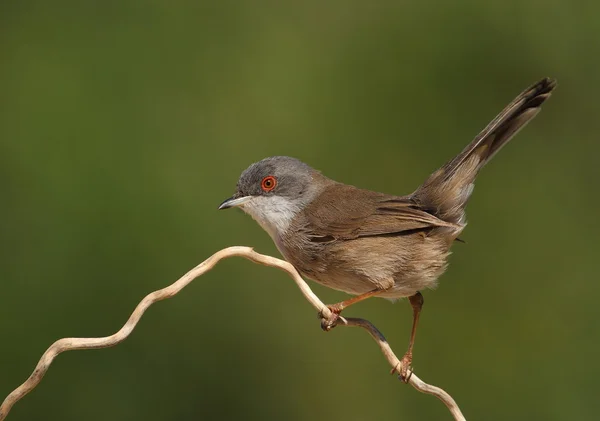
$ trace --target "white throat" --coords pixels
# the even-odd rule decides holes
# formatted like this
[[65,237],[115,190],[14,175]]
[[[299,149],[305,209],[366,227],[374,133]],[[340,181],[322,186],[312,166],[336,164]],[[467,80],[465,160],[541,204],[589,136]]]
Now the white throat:
[[270,235],[273,240],[277,243],[279,236],[286,232],[289,226],[296,215],[301,210],[300,205],[280,196],[257,196],[240,206],[248,214],[259,223],[262,228]]

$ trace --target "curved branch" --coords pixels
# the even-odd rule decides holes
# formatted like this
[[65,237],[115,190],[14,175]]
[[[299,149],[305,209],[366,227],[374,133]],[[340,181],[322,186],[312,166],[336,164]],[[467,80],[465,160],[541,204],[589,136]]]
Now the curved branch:
[[[84,349],[95,349],[115,346],[127,338],[136,326],[147,309],[154,303],[172,297],[178,293],[193,280],[210,270],[222,259],[234,256],[239,256],[260,264],[278,268],[288,273],[293,279],[304,296],[314,308],[318,310],[325,318],[330,317],[331,312],[325,305],[313,292],[309,286],[290,263],[270,256],[259,254],[249,247],[234,246],[220,250],[188,272],[171,285],[148,294],[137,306],[127,321],[119,331],[110,336],[98,338],[63,338],[53,343],[45,352],[40,359],[35,369],[28,379],[7,396],[0,406],[0,421],[4,420],[14,405],[38,385],[46,373],[55,358],[62,352]],[[341,317],[339,321],[341,325],[361,327],[367,330],[376,342],[393,369],[399,368],[401,363],[379,330],[367,320]],[[434,395],[444,403],[457,421],[465,419],[453,398],[446,392],[438,387],[427,384],[412,373],[409,382],[413,387],[421,392]]]
[[[345,318],[344,324],[351,326],[361,327],[367,330],[371,336],[379,346],[382,352],[392,367],[392,373],[398,370],[401,366],[401,362],[394,353],[382,333],[370,322],[364,319],[356,318]],[[434,395],[444,403],[457,421],[465,419],[455,401],[447,392],[440,388],[426,383],[419,378],[413,373],[408,372],[409,382],[414,388],[423,393]]]

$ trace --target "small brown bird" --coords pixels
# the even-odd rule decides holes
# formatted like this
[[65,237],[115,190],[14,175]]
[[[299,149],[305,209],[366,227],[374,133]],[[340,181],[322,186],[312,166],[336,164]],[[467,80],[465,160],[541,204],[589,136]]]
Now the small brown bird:
[[411,360],[416,329],[423,300],[420,290],[433,287],[446,268],[451,246],[466,226],[465,209],[479,171],[504,145],[540,111],[540,107],[557,85],[554,79],[545,78],[518,95],[461,153],[435,172],[411,195],[397,196],[365,190],[331,180],[297,159],[282,156],[270,157],[253,164],[241,174],[235,195],[222,203],[218,209],[239,207],[249,214],[267,231],[284,257],[303,275],[325,286],[354,295],[351,299],[329,306],[335,317],[321,322],[325,330],[333,327],[341,311],[350,305],[374,296],[394,299],[408,296],[413,309],[413,324],[408,350],[402,360],[401,376],[406,381]]

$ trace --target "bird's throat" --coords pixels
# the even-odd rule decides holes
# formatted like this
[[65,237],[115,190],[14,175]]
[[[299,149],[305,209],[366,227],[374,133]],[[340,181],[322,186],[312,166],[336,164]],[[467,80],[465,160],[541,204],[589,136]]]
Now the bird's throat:
[[242,206],[242,209],[258,222],[258,223],[271,237],[277,245],[279,239],[287,230],[296,215],[301,209],[300,205],[285,198],[278,196],[257,196]]

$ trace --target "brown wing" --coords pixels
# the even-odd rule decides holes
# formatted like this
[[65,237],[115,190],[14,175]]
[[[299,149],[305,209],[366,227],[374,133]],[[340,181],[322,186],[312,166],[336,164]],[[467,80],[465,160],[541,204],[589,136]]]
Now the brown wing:
[[422,230],[426,230],[438,227],[460,228],[458,226],[444,221],[423,210],[409,197],[392,196],[360,189],[355,187],[336,183],[332,186],[327,188],[320,194],[317,205],[312,204],[305,208],[305,214],[308,222],[307,226],[311,227],[307,233],[314,242],[327,242],[337,240],[348,240],[362,237],[388,235],[400,235]]

